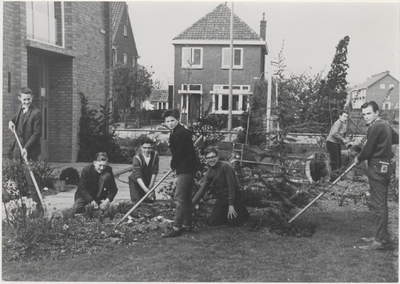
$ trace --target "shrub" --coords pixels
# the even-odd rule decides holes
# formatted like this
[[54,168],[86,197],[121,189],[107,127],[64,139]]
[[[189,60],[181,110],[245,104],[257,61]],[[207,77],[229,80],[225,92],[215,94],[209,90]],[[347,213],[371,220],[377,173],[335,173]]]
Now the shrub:
[[65,180],[67,185],[78,185],[79,183],[80,176],[78,170],[72,167],[69,167],[61,171],[61,173],[59,179],[61,181]]

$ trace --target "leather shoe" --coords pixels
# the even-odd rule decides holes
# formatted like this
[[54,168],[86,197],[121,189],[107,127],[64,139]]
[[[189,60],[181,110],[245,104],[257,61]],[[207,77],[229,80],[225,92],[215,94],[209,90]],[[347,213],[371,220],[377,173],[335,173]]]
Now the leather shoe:
[[370,244],[365,246],[361,246],[358,248],[365,250],[380,250],[385,248],[385,245],[383,243],[375,241],[374,241]]
[[364,237],[362,237],[361,240],[365,242],[369,242],[367,243],[372,242],[376,239],[373,237],[368,237],[370,238]]
[[161,235],[164,238],[170,238],[177,237],[181,235],[183,230],[181,229],[177,230],[171,229],[170,230],[166,232]]

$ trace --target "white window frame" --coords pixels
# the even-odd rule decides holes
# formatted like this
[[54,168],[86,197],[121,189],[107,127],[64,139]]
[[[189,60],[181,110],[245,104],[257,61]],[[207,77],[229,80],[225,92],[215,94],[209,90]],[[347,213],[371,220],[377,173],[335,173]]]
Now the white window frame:
[[[64,1],[29,1],[25,2],[26,8],[26,23],[27,39],[33,40],[51,45],[60,47],[65,48],[65,29],[64,6]],[[59,3],[61,11],[60,16],[61,19],[58,19],[61,23],[57,23],[57,18],[54,11],[55,7],[55,3]],[[35,5],[47,5],[47,14],[40,13],[40,11],[36,8],[35,10]],[[59,30],[58,32],[57,28],[57,24],[59,24]],[[59,34],[61,38],[57,38]],[[59,41],[57,44],[57,39]]]
[[384,102],[382,106],[382,109],[385,110],[390,110],[391,108],[391,102]]
[[395,108],[395,109],[399,109],[399,103],[396,103]]
[[[203,67],[203,48],[201,47],[182,47],[182,68],[198,69],[202,69]],[[200,60],[199,64],[195,64],[193,63],[195,59],[195,51],[198,50],[200,51]]]
[[392,88],[394,88],[394,84],[389,84],[389,89]]
[[117,50],[118,49],[113,49],[113,65],[115,65],[118,61],[118,57],[117,54],[118,56]]
[[[213,91],[210,92],[212,96],[212,102],[213,104],[212,113],[219,114],[227,114],[229,111],[229,109],[222,109],[223,101],[223,96],[229,96],[229,85],[224,85],[214,84],[213,87]],[[250,85],[233,85],[232,95],[238,98],[237,102],[238,106],[236,110],[233,110],[234,106],[232,104],[232,114],[240,114],[248,110],[249,106],[249,100],[247,100],[247,106],[243,109],[242,107],[244,98],[252,94],[250,87]],[[215,108],[218,106],[218,109]]]
[[[231,59],[230,54],[230,48],[222,48],[222,69],[229,69],[230,67],[230,59]],[[233,64],[233,69],[243,69],[243,52],[244,54],[243,48],[233,48],[234,55],[238,50],[240,53],[240,64]],[[229,58],[227,58],[228,56]]]
[[128,63],[128,57],[126,53],[124,53],[123,58],[123,63],[126,64]]
[[128,29],[127,25],[124,25],[124,31],[123,32],[125,37],[129,36],[128,35]]
[[385,89],[385,84],[380,84],[380,89]]

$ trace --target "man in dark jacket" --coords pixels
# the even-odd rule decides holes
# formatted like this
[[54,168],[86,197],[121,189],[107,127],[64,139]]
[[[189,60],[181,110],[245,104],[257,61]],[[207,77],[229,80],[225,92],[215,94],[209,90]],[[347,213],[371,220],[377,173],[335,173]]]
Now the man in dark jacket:
[[249,218],[249,214],[241,199],[238,182],[233,167],[228,163],[223,161],[219,161],[218,149],[214,147],[209,147],[204,150],[205,159],[210,167],[204,176],[204,179],[200,189],[196,194],[192,201],[193,205],[197,204],[207,191],[212,190],[217,199],[212,208],[212,211],[207,220],[208,225],[213,226],[222,225],[227,223],[230,226],[235,226],[239,225]]
[[[21,151],[15,140],[11,148],[11,157],[23,163],[24,155],[29,160],[38,161],[41,153],[41,146],[40,141],[42,133],[42,115],[39,109],[32,104],[33,98],[32,92],[29,88],[23,87],[18,94],[18,99],[21,103],[16,112],[16,114],[9,122],[9,129],[14,132],[15,131],[18,136],[23,148]],[[43,212],[42,205],[32,179],[29,173],[26,173],[26,178],[32,199],[37,205],[37,209],[41,215]],[[36,178],[40,190],[42,189],[39,178]]]
[[[131,201],[135,203],[142,199],[145,194],[152,188],[155,182],[159,169],[159,157],[158,152],[153,150],[153,141],[150,139],[144,139],[141,143],[141,152],[134,156],[132,163],[132,172],[129,178],[129,187],[130,191]],[[153,203],[154,201],[148,198],[143,202]],[[154,198],[155,200],[155,194],[153,194]]]
[[174,199],[176,206],[176,210],[173,227],[171,230],[163,234],[162,237],[176,237],[181,235],[182,231],[190,231],[192,222],[192,190],[196,168],[196,155],[192,139],[192,135],[191,132],[181,125],[178,120],[180,116],[179,111],[175,109],[171,110],[166,110],[163,116],[165,119],[165,124],[171,131],[169,142],[170,142],[170,150],[172,154],[171,164],[170,162],[171,169],[176,171],[177,179]]
[[70,217],[76,213],[81,213],[85,212],[85,205],[91,205],[96,209],[100,207],[100,209],[105,209],[108,204],[112,202],[118,191],[112,169],[108,164],[108,158],[105,152],[99,152],[96,156],[92,164],[85,167],[82,171],[79,183],[78,188],[75,194],[75,202],[72,208],[63,213],[64,217]]
[[361,249],[372,250],[383,249],[390,241],[390,236],[388,230],[388,210],[387,201],[388,189],[393,168],[391,161],[393,154],[391,145],[399,143],[399,134],[392,129],[390,125],[379,117],[379,107],[375,101],[370,101],[361,106],[363,116],[366,122],[369,126],[367,133],[367,141],[364,147],[360,153],[355,159],[355,163],[359,163],[364,160],[368,160],[368,168],[367,172],[370,185],[370,202],[369,204],[371,211],[375,218],[375,237],[362,238],[363,241],[371,243],[369,245],[358,247]]

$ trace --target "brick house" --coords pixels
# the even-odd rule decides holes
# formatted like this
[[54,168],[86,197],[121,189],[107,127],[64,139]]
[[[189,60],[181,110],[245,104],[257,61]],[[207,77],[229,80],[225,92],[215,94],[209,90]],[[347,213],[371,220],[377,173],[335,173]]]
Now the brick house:
[[[194,120],[201,116],[201,110],[207,109],[212,102],[212,112],[219,114],[228,113],[230,53],[230,23],[231,11],[225,3],[220,5],[189,27],[172,40],[175,55],[174,70],[174,93],[173,106],[181,111],[183,122],[187,119]],[[254,78],[262,75],[265,70],[265,58],[267,54],[266,35],[266,20],[262,20],[260,26],[260,36],[255,32],[235,14],[234,16],[233,47],[234,58],[232,79],[233,77],[232,115],[239,114],[247,110],[248,98],[253,92]]]
[[389,74],[389,70],[381,73],[374,75],[361,84],[351,89],[348,93],[348,99],[352,99],[352,105],[354,109],[359,109],[363,103],[371,100],[376,101],[382,110],[388,110],[399,109],[399,81]]
[[[34,95],[34,104],[42,111],[43,119],[42,146],[42,159],[50,161],[69,162],[76,161],[79,144],[79,124],[81,103],[79,93],[83,93],[88,98],[91,107],[98,108],[112,97],[112,90],[113,42],[124,51],[126,45],[118,43],[120,39],[118,34],[121,29],[120,23],[127,23],[126,5],[121,2],[64,2],[50,1],[44,2],[3,2],[3,157],[7,154],[14,139],[13,135],[8,129],[8,121],[14,114],[19,102],[16,95],[19,89],[24,86],[30,87]],[[130,62],[136,62],[137,54],[136,47],[131,55]]]

